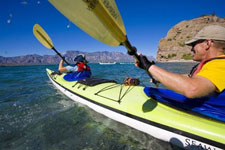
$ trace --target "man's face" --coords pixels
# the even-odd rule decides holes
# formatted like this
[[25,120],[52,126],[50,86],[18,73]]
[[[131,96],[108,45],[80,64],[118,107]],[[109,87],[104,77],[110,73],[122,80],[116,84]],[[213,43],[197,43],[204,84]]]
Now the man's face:
[[196,41],[196,42],[192,44],[192,49],[191,50],[193,54],[192,60],[193,59],[195,61],[202,61],[205,57],[206,53],[204,44],[205,40],[204,41],[202,40],[198,40],[200,41]]

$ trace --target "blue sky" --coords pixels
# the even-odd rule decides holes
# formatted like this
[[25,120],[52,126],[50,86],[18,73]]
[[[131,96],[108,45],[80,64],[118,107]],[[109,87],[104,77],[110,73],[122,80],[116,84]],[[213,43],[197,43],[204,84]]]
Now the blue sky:
[[[30,54],[49,55],[55,54],[54,52],[46,48],[39,43],[33,35],[32,30],[34,24],[38,23],[44,28],[51,38],[55,47],[59,52],[63,52],[67,50],[77,50],[90,52],[107,50],[108,51],[113,51],[126,52],[125,48],[120,46],[118,47],[110,47],[94,39],[82,31],[74,25],[60,13],[46,0],[0,0],[0,56],[10,57]],[[225,17],[225,0],[187,0],[189,1],[173,0],[116,0],[116,2],[124,22],[128,38],[132,44],[137,47],[138,51],[147,55],[156,56],[159,40],[164,37],[171,28],[178,23],[184,20],[190,20],[205,14],[212,14],[214,11],[218,17]]]

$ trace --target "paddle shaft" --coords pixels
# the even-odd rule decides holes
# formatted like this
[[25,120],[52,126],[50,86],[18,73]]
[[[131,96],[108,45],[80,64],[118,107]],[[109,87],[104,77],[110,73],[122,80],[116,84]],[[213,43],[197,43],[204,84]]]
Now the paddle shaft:
[[[133,56],[134,57],[136,61],[140,62],[140,57],[137,53],[137,49],[131,45],[129,41],[127,40],[121,44],[124,45],[128,51],[128,54]],[[160,82],[155,79],[149,72],[147,69],[146,72],[152,80],[152,81],[155,85],[157,88]]]
[[64,59],[66,58],[62,57],[62,55],[53,47],[52,46],[52,50],[54,50],[58,56],[62,59],[63,59],[63,60],[67,65],[71,65]]
[[[140,57],[138,56],[136,48],[133,47],[127,39],[126,35],[125,34],[122,30],[117,22],[109,12],[108,14],[108,12],[104,6],[104,4],[100,1],[99,0],[99,5],[96,5],[96,7],[93,11],[99,19],[100,20],[101,20],[104,25],[113,36],[116,39],[121,42],[122,42],[122,46],[123,45],[127,48],[128,52],[128,54],[133,56],[137,61],[140,61]],[[156,87],[158,87],[158,85],[159,81],[158,81],[146,70],[147,73],[152,80]]]

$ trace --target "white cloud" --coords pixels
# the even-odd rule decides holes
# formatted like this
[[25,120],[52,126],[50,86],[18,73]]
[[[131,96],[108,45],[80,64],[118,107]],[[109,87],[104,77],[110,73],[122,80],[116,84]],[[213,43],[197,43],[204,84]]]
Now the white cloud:
[[29,3],[26,1],[22,1],[21,4],[23,5],[27,5]]
[[9,25],[11,23],[11,19],[8,19],[7,22]]
[[40,1],[37,1],[37,4],[40,4]]

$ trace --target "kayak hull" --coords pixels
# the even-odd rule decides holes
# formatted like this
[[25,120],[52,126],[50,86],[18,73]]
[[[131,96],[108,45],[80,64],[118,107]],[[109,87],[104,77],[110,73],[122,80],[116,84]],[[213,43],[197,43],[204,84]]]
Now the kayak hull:
[[[58,89],[67,96],[73,100],[80,103],[86,105],[97,112],[102,114],[112,119],[127,125],[131,127],[151,135],[155,137],[164,141],[169,142],[176,145],[186,149],[205,149],[220,150],[224,149],[225,145],[225,127],[224,123],[219,122],[210,120],[196,116],[185,113],[167,106],[145,96],[143,91],[143,87],[138,86],[129,88],[119,84],[113,83],[105,83],[100,86],[96,86],[90,87],[77,83],[77,81],[69,82],[64,80],[63,77],[65,75],[51,75],[52,71],[47,68],[47,74],[50,80],[54,85]],[[128,91],[126,95],[122,95],[122,99],[108,101],[108,100],[104,94],[99,97],[93,96],[98,94],[103,88],[107,89],[111,93],[106,93],[106,95],[112,94],[114,96],[113,92],[117,92],[119,91],[114,91],[110,88],[106,88],[110,86],[116,88],[122,87],[127,89],[124,91]],[[103,101],[99,101],[99,99],[103,99]],[[125,102],[128,98],[129,102]],[[123,103],[127,103],[127,105],[123,105]],[[136,98],[135,95],[139,95]],[[211,130],[207,130],[208,127]]]

